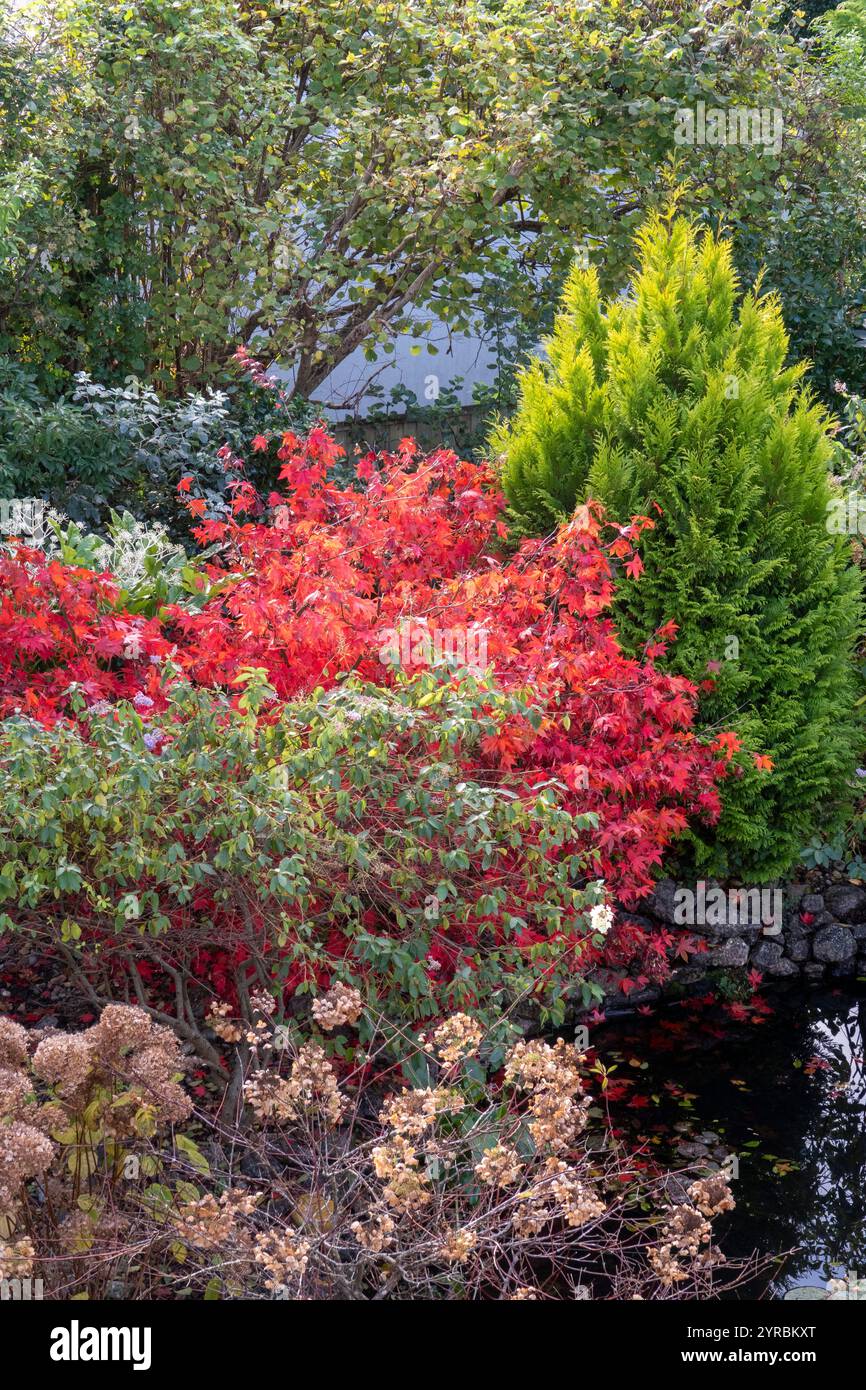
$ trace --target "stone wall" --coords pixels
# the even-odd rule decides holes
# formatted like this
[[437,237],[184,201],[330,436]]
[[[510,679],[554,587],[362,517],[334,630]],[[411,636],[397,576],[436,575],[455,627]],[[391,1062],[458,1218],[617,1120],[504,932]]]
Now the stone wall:
[[455,409],[415,414],[404,413],[381,419],[347,419],[333,424],[329,427],[332,434],[351,456],[355,448],[393,451],[402,437],[411,436],[425,449],[452,448],[462,457],[468,457],[486,434],[491,414],[491,405],[466,405]]
[[686,965],[674,958],[670,977],[663,985],[649,984],[623,994],[617,974],[603,968],[589,976],[604,992],[604,1003],[599,1006],[610,1015],[632,1012],[636,1007],[700,990],[726,977],[735,981],[737,976],[756,969],[763,975],[765,983],[835,979],[866,975],[866,887],[834,880],[776,885],[768,891],[779,893],[780,921],[762,922],[759,914],[744,912],[741,903],[729,900],[740,891],[709,881],[705,886],[706,893],[719,888],[729,902],[722,922],[718,910],[710,914],[711,926],[699,919],[683,923],[682,889],[696,890],[697,885],[660,880],[652,896],[641,903],[640,912],[622,912],[622,916],[649,929],[663,927],[679,935],[686,931],[705,943],[706,949],[690,957]]

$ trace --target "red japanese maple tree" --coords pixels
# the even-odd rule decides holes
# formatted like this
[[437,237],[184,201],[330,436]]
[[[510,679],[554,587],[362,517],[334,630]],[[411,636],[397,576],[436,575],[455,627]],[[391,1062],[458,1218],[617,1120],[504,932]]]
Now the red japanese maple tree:
[[653,660],[676,634],[674,623],[649,636],[643,661],[629,660],[621,651],[609,612],[616,582],[639,582],[640,564],[635,545],[649,517],[611,526],[597,506],[583,508],[554,535],[507,553],[500,497],[490,465],[465,462],[445,449],[424,456],[409,438],[394,452],[358,459],[355,484],[344,487],[331,480],[331,466],[343,451],[319,428],[303,440],[286,433],[279,449],[281,491],[262,499],[244,479],[240,460],[226,457],[233,497],[230,515],[206,517],[203,499],[189,499],[199,542],[223,546],[211,577],[221,580],[219,595],[194,614],[176,607],[169,615],[180,662],[195,681],[229,686],[242,666],[263,668],[280,698],[335,683],[351,670],[380,683],[393,681],[398,668],[382,656],[389,637],[409,623],[424,630],[484,634],[485,657],[500,688],[530,689],[543,713],[537,727],[518,719],[484,750],[491,762],[521,769],[529,782],[555,777],[567,788],[572,805],[598,815],[599,870],[622,901],[633,901],[649,891],[653,871],[692,814],[711,821],[718,815],[720,762],[694,733],[695,689],[687,680],[657,671]]

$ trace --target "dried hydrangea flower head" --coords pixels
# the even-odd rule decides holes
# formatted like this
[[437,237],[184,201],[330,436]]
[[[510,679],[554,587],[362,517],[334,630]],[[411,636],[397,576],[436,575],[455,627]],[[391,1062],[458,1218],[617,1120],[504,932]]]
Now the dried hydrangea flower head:
[[466,1261],[478,1244],[478,1238],[476,1233],[466,1228],[450,1231],[441,1246],[441,1256],[451,1263],[462,1263]]
[[254,1011],[266,1017],[270,1018],[275,1012],[277,1008],[277,1001],[275,997],[263,989],[252,991],[250,995],[250,1004]]
[[712,1232],[710,1224],[696,1208],[686,1205],[679,1205],[672,1209],[665,1224],[663,1233],[666,1238],[675,1244],[683,1254],[693,1257],[698,1254],[702,1246],[710,1241]]
[[519,1089],[528,1090],[540,1086],[550,1086],[562,1093],[574,1095],[582,1090],[578,1056],[574,1048],[559,1037],[553,1047],[539,1039],[517,1042],[507,1053],[505,1068],[505,1081]]
[[606,1209],[604,1204],[568,1164],[556,1158],[551,1158],[547,1161],[545,1176],[549,1181],[552,1195],[567,1224],[572,1227],[582,1226],[603,1216]]
[[131,1005],[111,1004],[104,1008],[97,1023],[87,1030],[86,1034],[97,1058],[107,1064],[119,1064],[122,1058],[140,1048],[158,1045],[173,1056],[178,1066],[183,1063],[177,1039],[171,1030],[155,1023],[144,1009]]
[[386,1211],[373,1207],[369,1212],[365,1222],[356,1221],[351,1224],[350,1229],[359,1245],[373,1253],[381,1253],[393,1244],[396,1227],[394,1220]]
[[8,1018],[0,1018],[0,1123],[15,1120],[30,1124],[41,1130],[46,1130],[46,1125],[41,1119],[41,1108],[35,1096],[29,1057],[29,1038],[25,1029]]
[[587,1096],[577,1103],[572,1095],[559,1092],[551,1085],[536,1088],[529,1100],[530,1117],[528,1128],[538,1151],[548,1149],[556,1153],[567,1150],[586,1126],[590,1102]]
[[456,1090],[441,1087],[433,1089],[415,1089],[399,1093],[387,1099],[380,1113],[380,1122],[402,1135],[409,1137],[419,1137],[432,1127],[437,1116],[446,1112],[457,1113],[465,1108],[465,1099]]
[[[170,1124],[189,1117],[193,1105],[176,1078],[185,1068],[178,1040],[169,1028],[156,1024],[143,1009],[126,1005],[108,1005],[97,1023],[82,1033],[50,1035],[39,1044],[32,1059],[35,1073],[54,1088],[62,1101],[77,1105],[101,1087],[108,1091],[102,1117],[104,1123],[111,1119],[111,1132],[119,1133],[134,1110],[144,1105],[151,1107],[155,1121]],[[128,1092],[125,1117],[110,1095],[120,1083]]]
[[233,1017],[232,1005],[224,1001],[212,1001],[209,1006],[205,1021],[215,1034],[225,1042],[231,1044],[239,1043],[243,1037],[245,1030],[242,1024]]
[[453,1065],[476,1053],[483,1038],[483,1030],[478,1021],[463,1013],[457,1013],[444,1021],[433,1031],[432,1039],[442,1061],[447,1065]]
[[60,1097],[75,1104],[93,1084],[93,1060],[91,1046],[86,1033],[70,1034],[57,1033],[46,1038],[38,1045],[33,1060],[34,1070],[41,1079],[54,1087]]
[[577,1228],[604,1217],[606,1209],[604,1203],[574,1168],[560,1158],[549,1156],[538,1177],[528,1189],[518,1194],[518,1207],[514,1217],[514,1228],[519,1236],[536,1236],[546,1228],[564,1221],[567,1226]]
[[303,1278],[307,1267],[311,1245],[309,1241],[290,1230],[256,1233],[253,1254],[254,1261],[264,1269],[264,1284],[271,1292],[283,1294],[292,1292]]
[[312,1016],[321,1030],[327,1032],[344,1025],[355,1025],[363,1012],[363,998],[358,990],[341,982],[337,982],[323,995],[313,1001],[312,1008]]
[[734,1209],[736,1204],[729,1186],[725,1178],[721,1176],[698,1179],[688,1188],[688,1195],[703,1215],[708,1218]]
[[537,1148],[560,1152],[567,1149],[586,1126],[590,1099],[583,1095],[578,1053],[561,1038],[552,1046],[540,1040],[520,1041],[511,1048],[506,1058],[505,1081],[519,1091],[529,1092],[530,1131]]
[[12,1068],[20,1068],[27,1065],[29,1055],[28,1034],[24,1028],[6,1016],[0,1018],[0,1065]]
[[217,1199],[211,1194],[181,1205],[172,1220],[174,1228],[185,1242],[201,1250],[212,1250],[226,1247],[244,1233],[239,1219],[251,1215],[255,1210],[259,1198],[240,1189],[228,1189]]
[[7,1214],[14,1208],[18,1200],[22,1184],[45,1173],[55,1155],[55,1145],[35,1126],[15,1119],[0,1124],[0,1212]]
[[34,1109],[32,1097],[33,1084],[27,1072],[16,1068],[0,1065],[0,1120],[13,1118],[22,1119]]
[[385,1143],[374,1148],[371,1155],[375,1174],[383,1183],[383,1197],[388,1206],[399,1211],[409,1211],[427,1204],[431,1200],[430,1185],[430,1176],[426,1169],[419,1169],[419,1161],[415,1146],[410,1140],[398,1134],[393,1134]]
[[519,1180],[522,1174],[522,1165],[516,1151],[511,1147],[498,1143],[486,1149],[484,1155],[474,1168],[474,1172],[483,1183],[492,1187],[507,1186]]
[[35,1249],[32,1240],[28,1237],[23,1237],[16,1240],[8,1241],[0,1239],[0,1280],[20,1279],[31,1275],[35,1256]]
[[345,1114],[347,1102],[340,1092],[333,1068],[323,1049],[315,1043],[306,1043],[299,1049],[288,1078],[280,1077],[276,1072],[263,1069],[253,1073],[244,1083],[244,1097],[259,1120],[278,1124],[298,1121],[305,1117],[323,1119],[330,1124],[338,1124]]
[[701,1179],[690,1185],[689,1194],[696,1206],[680,1205],[670,1208],[663,1223],[660,1242],[649,1251],[649,1263],[663,1285],[668,1286],[688,1278],[688,1271],[682,1262],[687,1261],[693,1268],[705,1268],[724,1262],[724,1257],[718,1249],[711,1245],[712,1230],[708,1217],[722,1211],[732,1209],[735,1203],[724,1178],[715,1177],[708,1179]]

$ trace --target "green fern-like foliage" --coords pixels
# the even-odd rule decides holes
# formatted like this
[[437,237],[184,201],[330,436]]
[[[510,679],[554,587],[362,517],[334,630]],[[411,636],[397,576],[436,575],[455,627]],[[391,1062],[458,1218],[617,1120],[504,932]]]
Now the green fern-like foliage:
[[[691,840],[698,869],[762,881],[787,871],[814,830],[831,828],[843,818],[863,733],[856,709],[858,679],[852,657],[862,620],[861,580],[847,539],[828,531],[828,504],[834,496],[828,465],[833,449],[829,419],[804,386],[805,365],[786,367],[788,340],[777,301],[755,289],[740,299],[729,243],[678,218],[654,218],[639,233],[637,265],[627,296],[603,305],[594,270],[572,270],[544,361],[536,360],[522,373],[517,415],[496,428],[492,439],[516,534],[545,534],[587,497],[599,498],[617,520],[643,512],[657,523],[642,546],[645,571],[637,581],[623,580],[617,602],[620,633],[627,649],[638,653],[658,626],[673,619],[681,631],[667,658],[672,668],[709,687],[702,693],[701,718],[707,730],[735,729],[744,743],[724,787],[724,814],[712,835]],[[772,759],[772,771],[756,769],[753,752]]]

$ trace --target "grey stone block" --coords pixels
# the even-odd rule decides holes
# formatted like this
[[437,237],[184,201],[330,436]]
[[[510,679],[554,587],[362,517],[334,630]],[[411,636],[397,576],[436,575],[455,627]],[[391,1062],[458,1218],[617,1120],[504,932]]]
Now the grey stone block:
[[825,905],[835,918],[845,923],[866,923],[866,889],[853,884],[842,883],[833,885],[824,893]]
[[731,937],[715,950],[711,950],[704,958],[710,967],[729,967],[736,968],[744,966],[747,962],[749,957],[749,944],[740,937]]
[[792,960],[783,957],[774,964],[769,967],[768,974],[772,977],[777,979],[798,977],[800,974],[800,966]]
[[816,960],[828,963],[838,963],[853,957],[856,949],[855,939],[851,931],[845,926],[833,925],[818,931],[813,940],[813,952]]
[[800,907],[801,911],[816,914],[822,911],[825,906],[823,894],[806,893],[801,900]]
[[763,939],[753,948],[751,955],[752,964],[757,968],[764,970],[768,970],[779,962],[782,956],[782,946],[781,942]]
[[810,953],[810,945],[809,941],[806,937],[790,938],[786,943],[786,953],[789,959],[795,962],[802,963],[809,959]]

